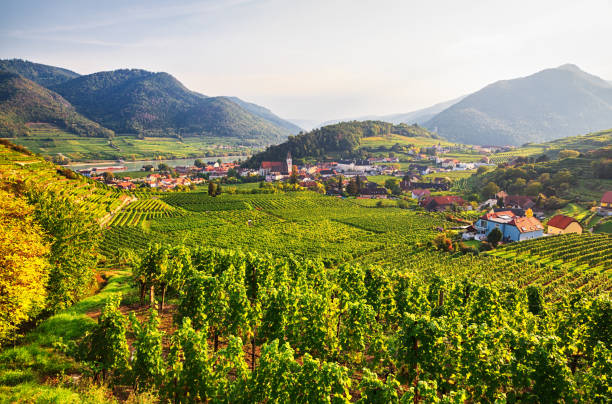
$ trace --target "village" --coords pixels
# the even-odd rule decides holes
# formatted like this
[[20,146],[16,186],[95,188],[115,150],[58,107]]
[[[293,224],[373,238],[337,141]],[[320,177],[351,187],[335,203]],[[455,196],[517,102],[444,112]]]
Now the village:
[[[576,233],[580,234],[586,229],[574,218],[559,214],[547,218],[544,211],[536,205],[535,198],[523,195],[510,195],[502,190],[484,201],[466,201],[462,196],[449,193],[453,182],[444,174],[453,171],[473,172],[480,167],[494,166],[486,155],[477,162],[462,162],[457,159],[439,157],[438,153],[448,151],[434,147],[434,157],[416,153],[414,162],[401,169],[396,157],[374,157],[362,160],[343,160],[301,165],[294,164],[290,152],[283,161],[262,161],[258,169],[240,167],[240,162],[202,161],[197,159],[193,165],[170,167],[162,163],[156,168],[150,165],[143,167],[137,176],[122,175],[123,166],[95,167],[78,172],[93,179],[124,190],[152,189],[161,191],[184,190],[194,190],[211,183],[234,186],[238,184],[259,183],[259,188],[264,189],[275,184],[291,184],[296,189],[307,189],[335,197],[353,197],[361,199],[395,200],[410,199],[417,206],[429,212],[471,212],[470,218],[477,214],[477,220],[470,225],[462,226],[462,240],[487,241],[493,231],[501,243],[520,241],[558,234]],[[593,208],[599,216],[612,216],[612,190],[602,196],[599,206]],[[482,154],[490,152],[487,148]]]

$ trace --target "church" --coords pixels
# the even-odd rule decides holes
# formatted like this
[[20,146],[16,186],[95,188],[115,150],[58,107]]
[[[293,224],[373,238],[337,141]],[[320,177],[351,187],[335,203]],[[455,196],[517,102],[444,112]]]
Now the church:
[[289,151],[284,162],[278,161],[262,161],[259,171],[259,175],[264,176],[274,174],[289,175],[292,170],[292,159],[291,154]]

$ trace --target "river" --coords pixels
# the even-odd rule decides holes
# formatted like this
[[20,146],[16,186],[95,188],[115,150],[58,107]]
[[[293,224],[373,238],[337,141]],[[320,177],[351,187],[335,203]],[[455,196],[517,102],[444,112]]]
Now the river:
[[[115,160],[94,162],[95,163],[71,163],[65,166],[75,171],[77,170],[95,167],[126,166],[126,171],[138,171],[145,165],[152,165],[156,168],[158,164],[164,163],[171,167],[192,165],[197,158],[187,158],[185,159],[155,160],[144,160],[119,162]],[[220,159],[223,162],[231,162],[239,159],[243,161],[249,157],[247,156],[215,156],[211,157],[203,157],[199,158],[204,162],[215,162]]]

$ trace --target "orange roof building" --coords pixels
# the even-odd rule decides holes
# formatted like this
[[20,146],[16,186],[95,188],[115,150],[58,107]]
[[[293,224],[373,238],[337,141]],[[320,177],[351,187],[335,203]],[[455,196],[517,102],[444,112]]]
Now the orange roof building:
[[581,234],[583,230],[582,227],[576,219],[563,215],[556,215],[549,220],[547,224],[549,234],[565,234],[574,233]]

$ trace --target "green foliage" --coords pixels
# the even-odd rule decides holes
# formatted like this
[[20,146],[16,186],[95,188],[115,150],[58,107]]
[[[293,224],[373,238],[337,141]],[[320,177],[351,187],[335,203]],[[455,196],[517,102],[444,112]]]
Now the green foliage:
[[125,371],[129,371],[129,349],[126,336],[128,323],[128,319],[119,311],[120,296],[117,296],[109,298],[100,315],[96,327],[90,332],[86,333],[80,347],[80,358],[89,364],[95,375],[101,374],[104,381],[109,375],[113,379],[122,377]]
[[263,141],[279,141],[288,135],[290,131],[249,111],[226,97],[208,97],[188,90],[175,78],[167,73],[156,73],[135,69],[123,69],[107,72],[100,72],[76,78],[56,85],[52,89],[60,94],[74,105],[88,117],[120,133],[140,133],[150,135],[169,135],[181,139],[185,136],[207,136],[230,137]]
[[[286,143],[268,147],[264,152],[252,156],[244,165],[250,167],[258,168],[262,161],[283,161],[289,151],[294,159],[323,159],[329,156],[337,156],[346,158],[355,157],[363,157],[357,151],[362,138],[384,136],[389,136],[393,134],[411,134],[421,128],[409,126],[405,124],[396,125],[380,121],[351,121],[326,126],[295,136],[290,136]],[[435,135],[422,130],[415,134],[419,136],[428,136],[435,137]]]
[[26,124],[31,122],[52,124],[73,133],[83,136],[112,137],[115,133],[107,129],[77,113],[74,107],[59,95],[19,75],[5,71],[0,71],[0,120],[0,136],[6,137],[23,136],[30,134],[30,129]]
[[493,247],[497,246],[497,245],[502,239],[503,235],[501,231],[497,228],[494,228],[487,236],[487,240],[491,243]]
[[162,354],[162,341],[163,333],[158,330],[160,322],[156,311],[152,308],[149,312],[149,317],[147,321],[141,324],[132,312],[130,316],[130,320],[135,338],[133,344],[135,349],[133,358],[131,364],[134,377],[134,384],[138,390],[148,389],[160,386],[165,370],[165,363]]

